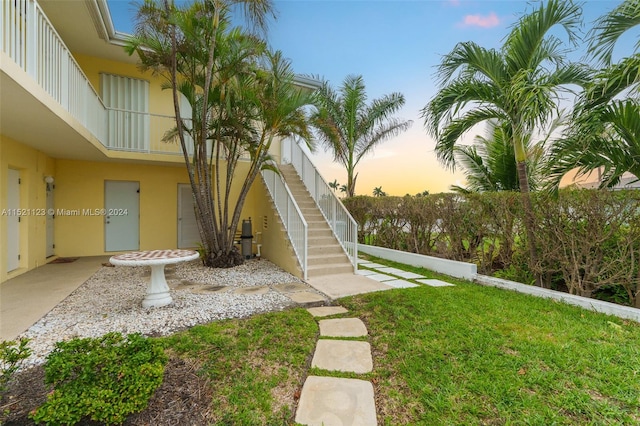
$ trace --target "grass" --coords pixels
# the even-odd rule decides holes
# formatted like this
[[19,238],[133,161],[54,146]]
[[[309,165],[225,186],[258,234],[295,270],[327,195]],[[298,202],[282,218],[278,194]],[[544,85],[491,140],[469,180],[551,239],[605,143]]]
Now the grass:
[[[364,375],[353,375],[374,382],[379,422],[383,424],[454,425],[462,424],[563,425],[640,424],[640,324],[587,311],[560,303],[453,279],[422,269],[373,258],[376,262],[454,283],[456,287],[434,288],[425,286],[381,292],[341,299],[339,303],[350,311],[342,316],[362,318],[369,330],[374,360],[374,372]],[[198,327],[165,339],[168,348],[184,357],[199,360],[203,374],[210,378],[214,391],[213,408],[217,424],[291,424],[295,402],[292,398],[308,374],[352,376],[308,368],[318,334],[317,322],[305,310],[296,310],[260,315],[249,319],[218,322]]]
[[289,424],[293,418],[294,396],[303,383],[317,339],[318,329],[316,321],[303,308],[265,314],[242,320],[227,320],[194,327],[189,330],[163,339],[168,350],[183,358],[189,359],[200,365],[200,373],[208,379],[213,391],[213,398],[211,406],[211,419],[214,424],[245,425],[262,425]]

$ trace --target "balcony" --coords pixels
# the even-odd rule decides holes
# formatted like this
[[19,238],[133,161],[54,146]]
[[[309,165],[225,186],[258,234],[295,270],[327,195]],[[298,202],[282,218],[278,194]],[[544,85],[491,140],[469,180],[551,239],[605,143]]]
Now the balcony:
[[161,142],[162,137],[167,130],[175,126],[174,117],[107,108],[36,0],[5,0],[0,3],[0,53],[2,61],[0,86],[3,90],[1,108],[3,119],[3,133],[17,140],[25,142],[53,156],[92,159],[110,157],[114,151],[156,154],[166,154],[180,158],[182,153],[179,144]]

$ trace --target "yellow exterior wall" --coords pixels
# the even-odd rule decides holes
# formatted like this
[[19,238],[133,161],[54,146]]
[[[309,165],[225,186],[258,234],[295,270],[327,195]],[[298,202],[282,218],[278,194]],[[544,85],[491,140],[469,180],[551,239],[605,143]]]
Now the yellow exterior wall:
[[[20,240],[20,260],[18,269],[8,273],[6,253],[8,248],[6,238],[0,238],[0,282],[46,263],[46,216],[41,214],[46,208],[46,184],[44,180],[45,175],[55,175],[55,160],[47,156],[41,152],[1,135],[0,136],[0,212],[6,208],[8,189],[7,185],[8,169],[17,169],[20,173],[20,209],[26,209],[26,216],[21,217],[19,236]],[[7,217],[4,213],[0,218],[0,235],[7,236]]]
[[250,196],[254,200],[255,206],[253,221],[253,227],[254,233],[261,232],[260,240],[262,244],[261,251],[261,256],[277,265],[286,271],[300,278],[303,277],[302,271],[290,242],[276,210],[272,207],[272,203],[266,187],[259,176],[250,191]]
[[[140,250],[177,247],[177,184],[188,182],[185,166],[177,161],[176,166],[156,165],[151,161],[144,164],[122,161],[131,153],[112,151],[112,161],[96,162],[52,158],[25,144],[0,135],[0,211],[6,207],[8,168],[19,170],[22,182],[20,197],[21,208],[46,210],[46,186],[44,176],[50,175],[55,177],[54,207],[58,213],[54,222],[55,256],[87,256],[111,254],[105,252],[104,217],[87,215],[67,216],[59,212],[104,208],[105,180],[136,181],[140,183]],[[165,130],[173,126],[173,107],[171,91],[161,89],[162,80],[140,72],[136,66],[83,55],[76,55],[76,59],[100,96],[100,72],[149,80],[149,111],[151,115],[151,150],[167,151],[167,143],[159,142]],[[254,233],[262,232],[262,255],[290,272],[300,275],[299,266],[269,200],[266,189],[258,177],[247,198],[238,226],[240,229],[243,219],[252,218]],[[7,273],[6,216],[0,218],[0,282],[46,263],[46,215],[33,215],[22,218],[20,233],[20,267],[14,271]],[[241,174],[247,170],[248,162],[240,162],[237,172]],[[279,144],[274,144],[272,151],[277,159],[280,155]],[[153,161],[158,154],[136,154]],[[241,182],[237,181],[232,194],[237,195]],[[263,229],[265,215],[269,226]],[[175,145],[173,149],[179,151],[179,146]]]
[[[141,250],[175,248],[177,244],[177,187],[179,183],[188,183],[188,178],[184,167],[173,167],[132,164],[87,162],[61,159],[57,161],[57,172],[54,204],[57,211],[76,211],[86,209],[101,209],[105,207],[105,181],[135,181],[140,183],[139,205],[140,209],[139,233]],[[88,256],[105,254],[104,217],[84,215],[75,216],[60,214],[56,217],[55,237],[56,245],[56,254],[62,256]]]

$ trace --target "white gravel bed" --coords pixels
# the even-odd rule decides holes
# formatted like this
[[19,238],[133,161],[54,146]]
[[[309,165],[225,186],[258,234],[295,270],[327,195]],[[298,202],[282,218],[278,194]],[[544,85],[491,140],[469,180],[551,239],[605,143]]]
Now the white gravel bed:
[[[76,337],[98,337],[108,332],[137,333],[148,335],[166,335],[181,329],[221,319],[246,317],[257,313],[281,310],[295,304],[287,296],[271,288],[264,294],[235,294],[232,289],[290,283],[302,283],[299,279],[265,260],[250,260],[238,267],[226,269],[211,269],[203,267],[200,260],[178,264],[173,268],[167,267],[167,281],[170,286],[173,303],[162,308],[142,308],[141,303],[145,295],[149,279],[149,267],[103,267],[40,320],[20,336],[29,338],[32,354],[24,366],[43,363],[57,341],[66,340]],[[192,285],[183,285],[183,283],[231,287],[228,291],[191,293]]]

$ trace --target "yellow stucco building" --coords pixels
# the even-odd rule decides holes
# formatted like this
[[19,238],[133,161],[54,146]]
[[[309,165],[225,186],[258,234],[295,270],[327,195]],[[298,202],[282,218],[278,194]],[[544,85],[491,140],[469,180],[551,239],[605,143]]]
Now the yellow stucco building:
[[[2,1],[0,12],[0,283],[59,257],[107,255],[134,250],[196,247],[197,238],[188,178],[179,145],[160,141],[163,133],[174,125],[171,92],[161,89],[161,81],[138,70],[135,56],[130,57],[123,50],[123,35],[114,31],[106,0],[62,2],[41,0]],[[294,231],[289,212],[282,221],[273,197],[263,179],[258,179],[252,187],[241,217],[252,218],[254,235],[260,235],[263,256],[298,276],[305,276],[314,255],[309,246],[311,232],[302,218],[303,231]],[[275,158],[282,159],[279,144],[273,152]],[[295,210],[303,217],[294,199]],[[303,79],[300,84],[314,84]],[[355,253],[355,242],[349,250]]]

